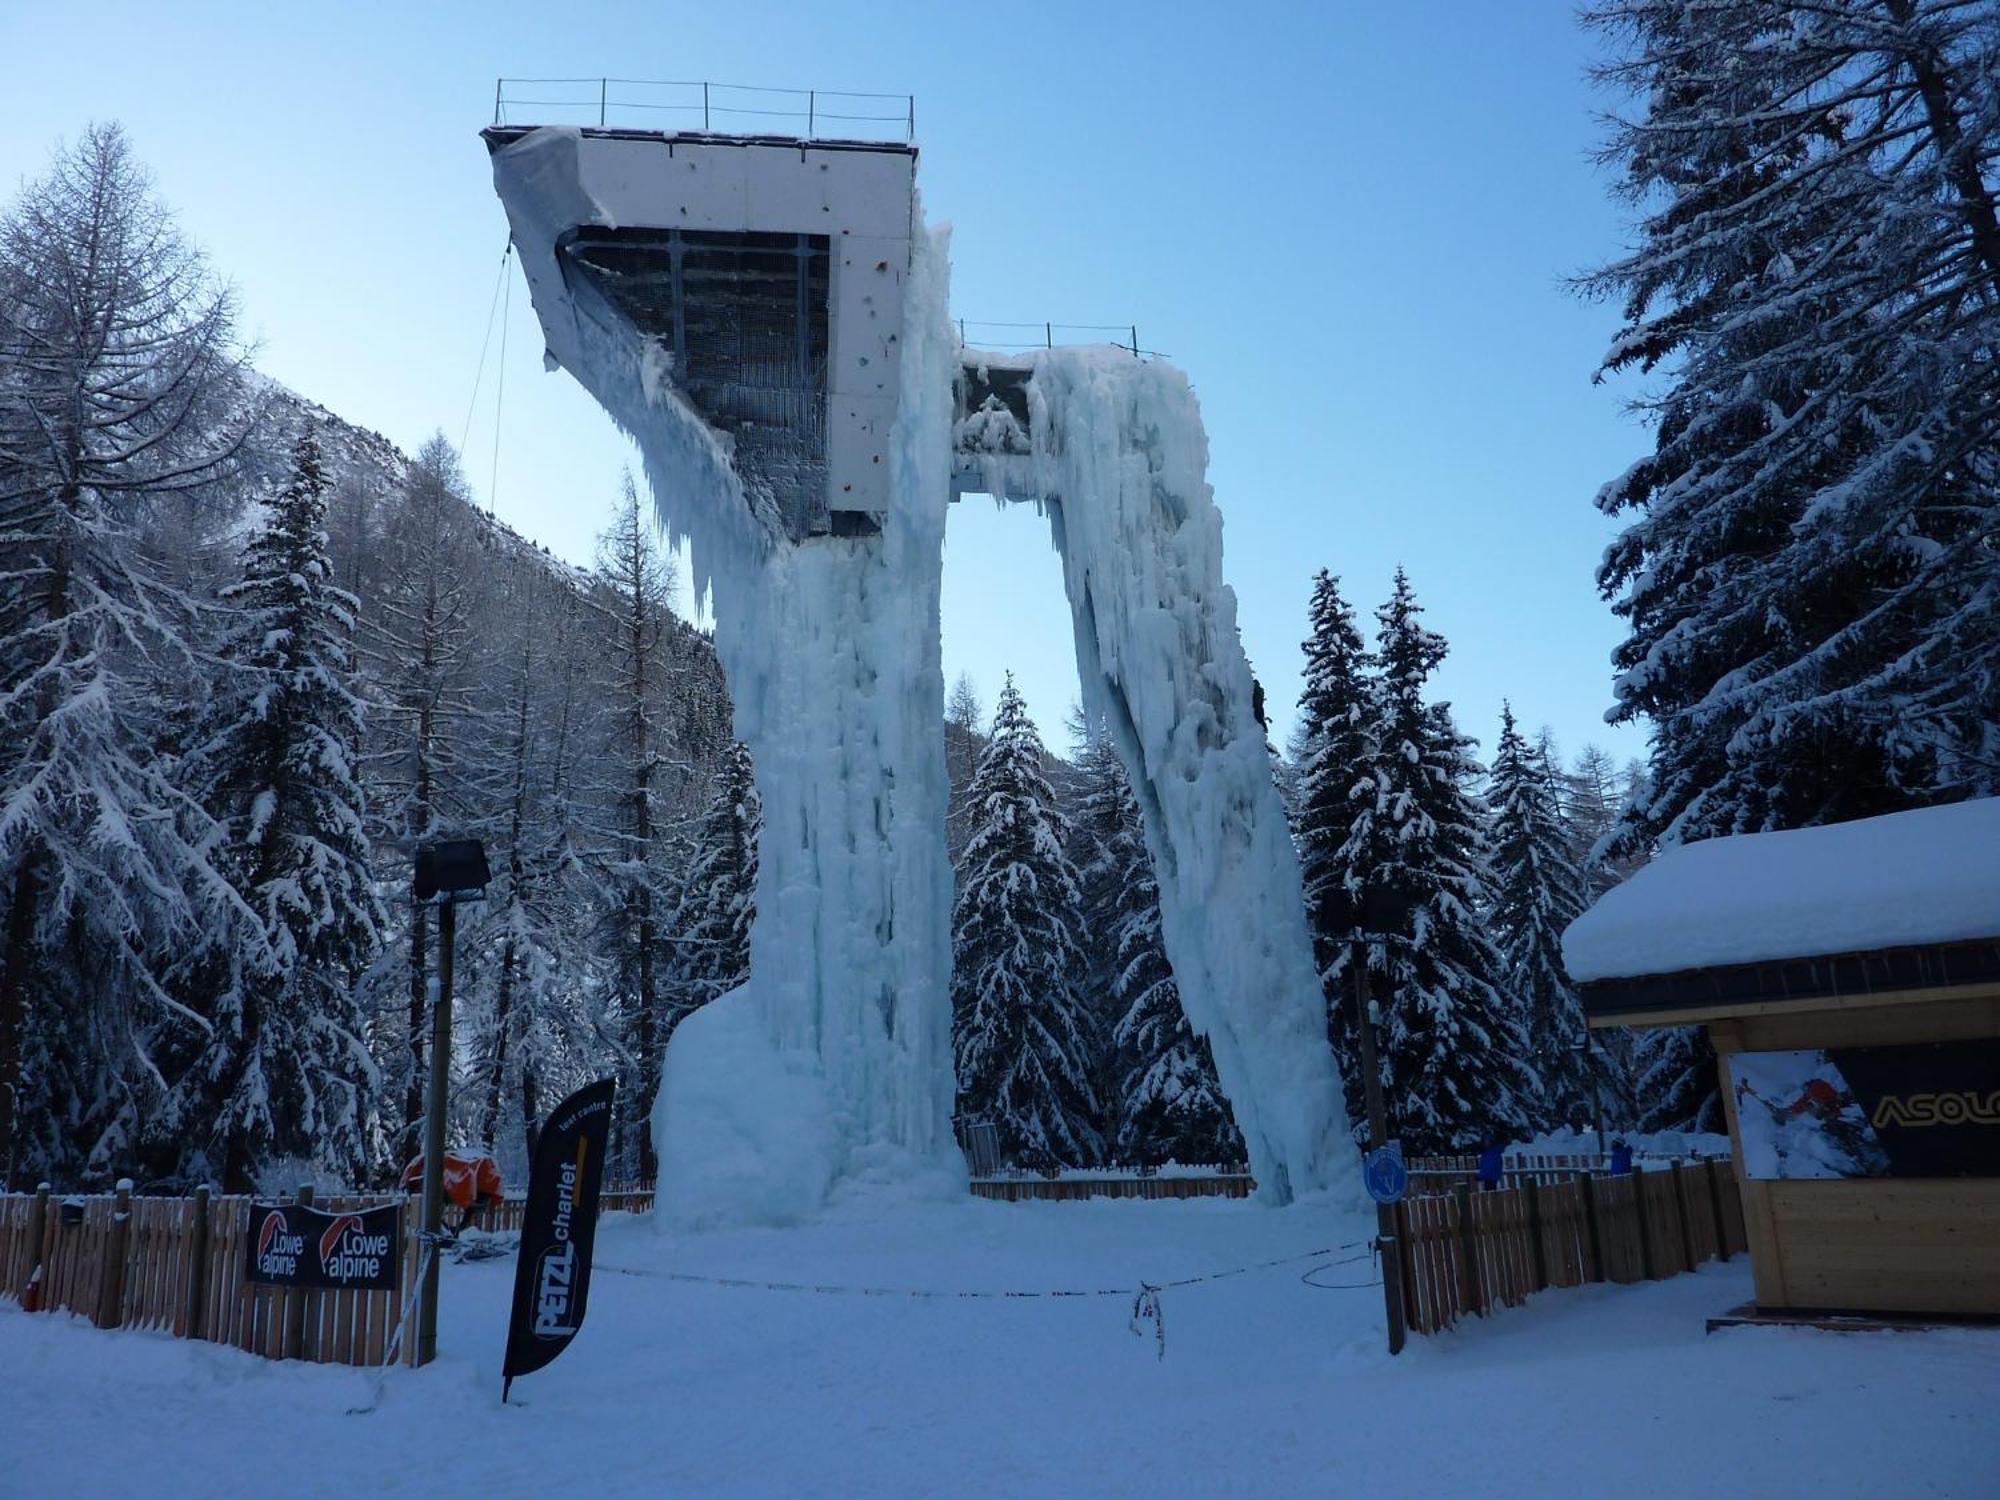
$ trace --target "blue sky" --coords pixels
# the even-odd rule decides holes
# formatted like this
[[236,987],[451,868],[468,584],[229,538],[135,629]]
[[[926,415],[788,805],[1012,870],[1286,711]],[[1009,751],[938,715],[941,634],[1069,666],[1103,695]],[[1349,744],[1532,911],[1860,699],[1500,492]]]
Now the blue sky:
[[[954,226],[954,310],[970,319],[1131,324],[1190,373],[1202,400],[1245,643],[1284,726],[1292,714],[1309,579],[1323,565],[1370,611],[1401,562],[1453,652],[1436,686],[1489,747],[1503,695],[1526,722],[1635,756],[1641,735],[1602,725],[1617,623],[1595,593],[1592,570],[1612,530],[1590,497],[1649,444],[1616,386],[1591,384],[1616,309],[1578,304],[1561,281],[1625,243],[1623,219],[1590,155],[1604,101],[1581,77],[1592,43],[1555,0],[1412,4],[1017,3],[1006,7],[884,3],[269,5],[0,3],[0,183],[39,172],[55,142],[94,118],[120,118],[188,231],[235,283],[265,371],[410,449],[435,429],[461,440],[505,232],[479,141],[498,75],[616,75],[914,93],[927,215]],[[493,365],[470,424],[465,466],[502,518],[564,555],[585,560],[614,497],[627,446],[568,376],[542,374],[534,318],[518,280],[510,294],[498,467]],[[977,500],[958,507],[947,541],[945,670],[970,670],[988,704],[1007,667],[1054,738],[1076,681],[1058,569],[1039,518]]]

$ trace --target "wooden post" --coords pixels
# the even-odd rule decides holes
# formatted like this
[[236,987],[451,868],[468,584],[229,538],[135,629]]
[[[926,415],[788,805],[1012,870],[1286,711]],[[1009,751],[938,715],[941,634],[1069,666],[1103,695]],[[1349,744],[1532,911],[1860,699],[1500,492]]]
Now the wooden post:
[[1730,1238],[1726,1221],[1717,1160],[1711,1157],[1704,1164],[1713,1217],[1716,1247],[1716,1258],[1725,1262],[1731,1259]]
[[1682,1164],[1677,1160],[1671,1164],[1672,1184],[1674,1193],[1675,1209],[1683,1253],[1684,1269],[1689,1272],[1694,1271],[1698,1265],[1694,1247],[1692,1226]]
[[1630,1175],[1637,1226],[1637,1233],[1642,1279],[1655,1279],[1656,1273],[1650,1235],[1650,1226],[1645,1199],[1645,1170],[1635,1164]]
[[[1406,1336],[1406,1327],[1403,1284],[1402,1247],[1400,1236],[1391,1233],[1377,1237],[1377,1251],[1383,1282],[1386,1307],[1389,1311],[1388,1344],[1391,1355],[1399,1354],[1404,1347]],[[1393,1212],[1388,1205],[1379,1205],[1378,1219],[1389,1219],[1393,1224]]]
[[[1369,1125],[1369,1150],[1381,1147],[1387,1140],[1386,1107],[1382,1092],[1374,1029],[1376,1022],[1366,963],[1357,957],[1353,964],[1357,1032]],[[1406,1340],[1405,1312],[1401,1291],[1401,1262],[1395,1220],[1388,1205],[1378,1203],[1375,1251],[1382,1267],[1388,1347],[1392,1356],[1401,1352]]]
[[1462,1180],[1456,1187],[1457,1222],[1460,1245],[1460,1264],[1463,1296],[1468,1309],[1483,1316],[1485,1312],[1485,1300],[1481,1289],[1470,1186]]
[[1587,1240],[1589,1248],[1589,1262],[1588,1273],[1584,1279],[1590,1281],[1604,1281],[1609,1280],[1604,1260],[1602,1235],[1593,1177],[1587,1170],[1576,1174],[1583,1205]]
[[188,1293],[184,1338],[203,1339],[207,1295],[209,1287],[210,1231],[210,1192],[205,1184],[195,1189],[190,1241]]
[[[303,1358],[304,1335],[309,1294],[301,1288],[290,1288],[285,1294],[283,1339],[281,1358],[297,1360]],[[295,1200],[299,1206],[310,1208],[314,1202],[315,1188],[310,1182],[297,1188]]]
[[121,1326],[126,1253],[131,1219],[131,1198],[134,1184],[130,1178],[121,1178],[116,1184],[112,1216],[104,1257],[96,1322],[99,1328],[112,1329]]
[[25,1302],[28,1288],[41,1264],[44,1253],[51,1183],[41,1182],[37,1187],[29,1221],[28,1253],[23,1268],[23,1281],[14,1292]]
[[1398,1290],[1405,1328],[1419,1320],[1419,1297],[1409,1216],[1406,1199],[1397,1202],[1391,1209],[1391,1219],[1395,1235]]
[[1547,1290],[1549,1282],[1544,1244],[1538,1182],[1531,1176],[1524,1183],[1523,1188],[1531,1247],[1535,1291]]
[[[443,1219],[443,1184],[447,1099],[451,1054],[451,1015],[455,952],[456,902],[447,898],[439,906],[439,947],[436,989],[433,999],[429,1089],[423,1185],[423,1224],[425,1243],[435,1246],[440,1242]],[[425,1265],[420,1297],[414,1364],[428,1365],[436,1357],[439,1278],[439,1257],[433,1252]]]

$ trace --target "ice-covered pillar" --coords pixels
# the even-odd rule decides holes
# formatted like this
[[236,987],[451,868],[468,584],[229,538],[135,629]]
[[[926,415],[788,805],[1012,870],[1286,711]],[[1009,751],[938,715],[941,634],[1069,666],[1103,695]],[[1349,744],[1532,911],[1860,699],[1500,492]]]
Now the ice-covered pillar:
[[1191,1025],[1208,1038],[1263,1195],[1282,1201],[1300,1192],[1336,1186],[1358,1197],[1358,1164],[1325,1031],[1325,1006],[1304,918],[1299,868],[1254,706],[1252,675],[1238,636],[1235,595],[1222,578],[1222,521],[1206,479],[1207,443],[1196,400],[1182,372],[1114,348],[1071,348],[1034,354],[1028,392],[1031,461],[993,487],[1029,491],[1045,503],[1064,568],[1087,711],[1111,731],[1141,805],[1160,890],[1165,945]]
[[963,1189],[964,1166],[950,1131],[949,903],[939,601],[955,351],[947,318],[945,245],[923,231],[912,197],[912,152],[555,129],[487,132],[495,176],[553,362],[573,374],[638,443],[663,523],[689,542],[697,589],[711,585],[717,645],[733,700],[736,732],[750,747],[765,814],[750,981],[685,1020],[668,1046],[656,1120],[663,1222],[787,1221],[814,1213],[843,1181],[872,1178]]

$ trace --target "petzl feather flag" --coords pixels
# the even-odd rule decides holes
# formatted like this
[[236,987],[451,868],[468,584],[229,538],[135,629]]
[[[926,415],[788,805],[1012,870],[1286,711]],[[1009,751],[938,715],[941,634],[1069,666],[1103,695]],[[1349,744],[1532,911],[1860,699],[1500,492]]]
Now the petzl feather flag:
[[527,1195],[503,1376],[503,1404],[514,1377],[542,1369],[566,1349],[584,1320],[615,1079],[603,1079],[573,1093],[549,1118],[536,1145]]

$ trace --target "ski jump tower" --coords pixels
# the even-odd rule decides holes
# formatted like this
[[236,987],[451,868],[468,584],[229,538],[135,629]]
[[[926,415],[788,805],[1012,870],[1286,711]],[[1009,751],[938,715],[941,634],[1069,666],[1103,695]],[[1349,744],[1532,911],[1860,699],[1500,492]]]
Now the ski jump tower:
[[962,349],[948,318],[946,244],[922,227],[911,144],[499,124],[483,133],[553,368],[569,370],[638,443],[664,527],[689,544],[697,589],[712,586],[716,641],[766,811],[749,982],[683,1022],[668,1048],[656,1121],[663,1207],[678,1223],[799,1219],[852,1181],[963,1180],[953,1135],[949,907],[939,599],[946,506],[965,489],[1041,505],[1062,559],[1088,711],[1110,729],[1140,800],[1161,889],[1164,937],[1191,1024],[1208,1037],[1263,1194],[1275,1200],[1356,1178],[1289,841],[1221,562],[1221,521],[1205,478],[1206,441],[1191,390],[1178,370],[1113,347],[1061,348],[1008,358]]

